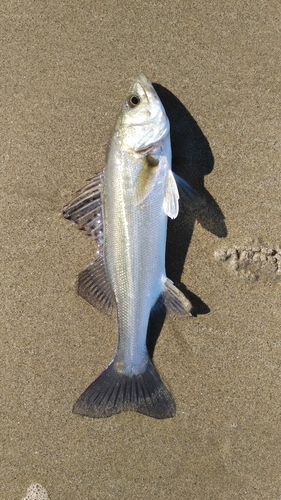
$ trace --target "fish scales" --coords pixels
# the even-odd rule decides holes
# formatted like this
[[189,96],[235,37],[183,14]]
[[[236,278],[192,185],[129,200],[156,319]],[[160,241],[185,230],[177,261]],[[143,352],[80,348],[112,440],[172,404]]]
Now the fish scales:
[[[167,218],[162,208],[164,193],[164,185],[163,178],[141,204],[135,205],[135,190],[145,159],[141,158],[135,160],[129,159],[122,149],[118,147],[112,149],[109,155],[104,187],[108,202],[104,208],[104,230],[106,235],[104,248],[106,265],[118,307],[118,316],[121,335],[118,353],[118,360],[123,358],[124,369],[128,372],[140,372],[146,364],[147,354],[145,344],[149,316],[152,308],[162,291],[165,274],[165,249]],[[119,162],[123,165],[124,171],[115,167]],[[118,188],[114,189],[115,184]]]
[[179,188],[188,200],[196,200],[197,194],[191,186],[171,171],[171,154],[169,121],[162,104],[151,83],[142,74],[132,85],[120,113],[109,144],[105,171],[96,175],[64,209],[64,216],[75,221],[79,227],[95,238],[99,247],[99,255],[86,270],[79,274],[78,291],[92,305],[107,312],[117,309],[118,327],[118,344],[115,356],[103,373],[82,393],[73,408],[74,413],[96,418],[105,417],[124,411],[136,411],[155,418],[168,418],[175,415],[175,403],[170,393],[164,385],[148,354],[146,342],[149,319],[154,306],[159,303],[164,304],[167,310],[190,316],[191,304],[166,276],[165,265],[165,252],[167,225],[167,217],[175,218],[178,213]]

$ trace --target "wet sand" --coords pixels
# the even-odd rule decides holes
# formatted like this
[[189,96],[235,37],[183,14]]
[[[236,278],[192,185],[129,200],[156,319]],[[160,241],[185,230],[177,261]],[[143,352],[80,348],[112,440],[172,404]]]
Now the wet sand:
[[[139,499],[278,500],[281,496],[281,404],[280,277],[275,257],[280,245],[280,40],[277,29],[281,11],[278,1],[118,2],[10,1],[1,4],[1,221],[1,367],[2,396],[1,413],[1,467],[0,498],[7,500],[21,500],[32,483],[42,483],[52,500]],[[87,179],[103,168],[107,142],[121,104],[131,82],[141,71],[156,84],[171,118],[175,170],[193,182],[209,202],[199,213],[183,205],[180,216],[169,228],[166,263],[170,278],[183,284],[194,303],[194,318],[167,317],[155,348],[154,362],[177,403],[177,417],[160,422],[138,414],[126,413],[99,421],[72,415],[71,408],[79,395],[110,361],[116,347],[117,327],[115,321],[96,311],[76,294],[76,275],[89,264],[97,247],[61,215],[61,208]],[[224,249],[232,255],[236,247],[249,253],[246,270],[217,257]],[[257,239],[265,247],[276,252],[254,269],[254,278],[249,271]]]

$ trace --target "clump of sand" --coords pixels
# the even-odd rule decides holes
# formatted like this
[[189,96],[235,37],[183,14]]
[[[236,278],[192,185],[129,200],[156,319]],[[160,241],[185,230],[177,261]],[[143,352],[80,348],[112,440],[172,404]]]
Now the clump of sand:
[[252,282],[256,281],[264,275],[280,280],[281,276],[281,245],[271,246],[259,241],[253,241],[243,245],[237,245],[231,248],[221,248],[215,251],[214,254],[216,260],[227,264],[230,269],[245,277]]

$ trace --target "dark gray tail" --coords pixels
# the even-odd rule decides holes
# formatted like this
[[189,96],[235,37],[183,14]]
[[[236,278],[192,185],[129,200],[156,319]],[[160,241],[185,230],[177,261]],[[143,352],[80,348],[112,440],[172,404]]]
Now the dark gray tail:
[[151,361],[149,360],[146,371],[139,375],[128,376],[116,371],[114,359],[103,373],[84,391],[77,401],[73,408],[74,413],[90,417],[97,418],[107,417],[125,411],[134,411],[159,419],[169,418],[175,416],[176,411],[175,404],[171,395],[164,385]]

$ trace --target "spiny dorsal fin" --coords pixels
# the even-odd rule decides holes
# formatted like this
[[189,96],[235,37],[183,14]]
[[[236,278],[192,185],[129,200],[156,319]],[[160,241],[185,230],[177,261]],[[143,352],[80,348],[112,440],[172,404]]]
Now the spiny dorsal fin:
[[107,278],[103,257],[104,256],[99,256],[96,260],[91,263],[90,266],[80,273],[78,279],[78,293],[94,307],[107,313],[107,314],[112,315],[116,306],[115,297]]
[[65,218],[70,219],[77,223],[80,229],[85,230],[89,235],[94,237],[100,247],[103,245],[103,232],[102,209],[102,202],[101,198],[103,182],[103,173],[101,172],[94,176],[85,187],[78,191],[79,195],[66,205],[63,210],[63,214]]

